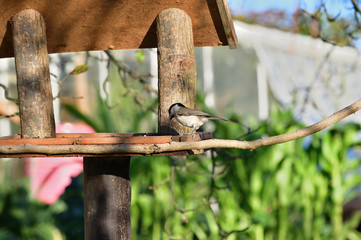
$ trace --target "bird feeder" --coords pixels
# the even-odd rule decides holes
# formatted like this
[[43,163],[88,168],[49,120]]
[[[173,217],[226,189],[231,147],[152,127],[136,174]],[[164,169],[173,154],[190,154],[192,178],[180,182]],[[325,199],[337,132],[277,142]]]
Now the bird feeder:
[[[28,0],[18,1],[10,1],[0,0],[0,7],[3,11],[0,17],[0,57],[15,57],[19,104],[21,135],[0,138],[0,145],[3,146],[0,157],[40,157],[79,156],[84,157],[84,193],[85,239],[130,239],[130,195],[129,162],[131,156],[164,155],[185,155],[202,153],[202,150],[192,149],[185,151],[136,153],[137,146],[148,144],[154,145],[178,141],[201,141],[212,137],[211,133],[197,133],[196,137],[188,136],[179,136],[174,130],[180,132],[184,127],[174,122],[169,123],[168,108],[172,103],[181,102],[190,107],[195,108],[196,78],[196,65],[193,46],[222,46],[227,45],[231,48],[236,48],[237,40],[226,0],[195,0],[191,1],[167,0],[152,1],[120,0],[109,1],[97,0],[85,1],[81,0],[67,1]],[[132,133],[56,134],[54,120],[48,53],[56,53],[101,50],[149,48],[158,47],[159,85],[158,133]],[[110,149],[100,154],[89,150],[97,148]],[[50,152],[49,148],[58,149]]]

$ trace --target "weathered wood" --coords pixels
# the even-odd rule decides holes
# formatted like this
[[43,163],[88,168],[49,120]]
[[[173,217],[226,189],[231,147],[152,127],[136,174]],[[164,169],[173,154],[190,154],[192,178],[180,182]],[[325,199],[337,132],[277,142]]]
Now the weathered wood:
[[53,108],[53,100],[52,93],[49,70],[49,61],[47,47],[46,33],[44,20],[40,13],[32,9],[28,9],[20,12],[13,17],[11,21],[12,25],[14,51],[16,67],[17,83],[21,130],[23,138],[34,138],[55,137],[55,128]]
[[[103,133],[79,134],[57,134],[57,138],[35,139],[21,139],[17,136],[0,138],[0,157],[87,157],[146,156],[176,156],[197,154],[201,154],[205,150],[195,149],[191,149],[171,151],[159,151],[161,146],[173,144],[177,142],[192,142],[192,144],[212,138],[212,133],[205,132],[196,133],[194,137],[192,135],[178,136],[150,136],[120,137],[123,135],[127,136],[132,134],[107,134]],[[110,137],[110,135],[116,135]]]
[[155,19],[159,13],[165,9],[172,8],[177,8],[181,9],[191,16],[193,24],[195,46],[214,46],[227,45],[227,38],[222,25],[222,21],[216,1],[217,0],[194,0],[190,1],[170,0],[144,0],[140,1],[128,0],[114,0],[110,1],[98,0],[87,1],[85,0],[74,0],[65,2],[61,0],[24,0],[18,1],[4,0],[0,0],[0,57],[13,57],[11,34],[8,23],[9,19],[19,12],[24,9],[34,9],[40,12],[43,16],[47,25],[48,49],[49,53],[70,52],[97,50],[129,49],[157,47],[156,34]]
[[233,23],[232,18],[227,2],[227,0],[216,0],[219,12],[224,30],[225,33],[227,38],[228,44],[230,49],[236,49],[237,47],[238,40],[235,31]]
[[84,158],[83,164],[84,168],[84,210],[85,240],[131,240],[131,221],[130,216],[131,194],[131,188],[129,174],[130,157],[125,157],[121,158]]
[[171,105],[178,102],[182,103],[188,107],[195,108],[196,92],[196,62],[194,52],[192,25],[191,18],[183,11],[179,9],[168,9],[163,11],[158,15],[157,20],[158,56],[158,95],[159,99],[158,120],[158,132],[163,133],[174,133],[174,130],[179,133],[188,132],[189,128],[183,126],[176,121],[169,122],[169,117],[168,110]]
[[100,146],[115,145],[124,144],[126,149],[126,145],[134,145],[153,144],[153,145],[162,143],[199,141],[212,138],[212,133],[208,132],[201,132],[194,135],[195,136],[186,135],[182,136],[160,135],[153,133],[83,133],[58,133],[55,138],[50,138],[22,139],[19,135],[3,137],[0,137],[0,145],[26,145],[24,144],[33,145],[44,145],[48,146],[65,145],[73,146],[78,145],[96,145]]

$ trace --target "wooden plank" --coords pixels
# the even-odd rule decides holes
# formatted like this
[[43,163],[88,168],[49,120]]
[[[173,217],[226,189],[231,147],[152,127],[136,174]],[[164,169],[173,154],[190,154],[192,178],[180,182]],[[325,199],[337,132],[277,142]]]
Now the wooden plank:
[[[72,153],[66,154],[52,154],[54,155],[44,154],[27,153],[17,154],[0,154],[0,158],[37,158],[42,157],[49,158],[49,161],[51,161],[51,158],[56,157],[56,158],[61,157],[87,157],[91,158],[100,157],[123,157],[144,156],[186,156],[190,155],[201,154],[205,152],[205,150],[192,149],[192,150],[187,151],[165,152],[161,153],[145,154],[130,153],[122,154],[121,153],[117,154],[111,153],[113,154],[70,154]],[[119,162],[120,160],[121,162],[121,158],[117,158]]]
[[226,35],[228,43],[230,49],[236,49],[237,47],[238,42],[237,35],[236,35],[233,23],[232,18],[227,2],[227,0],[216,0],[220,15],[221,20],[223,25],[224,31]]
[[97,0],[88,1],[84,0],[63,1],[59,0],[26,0],[18,1],[0,0],[0,58],[13,56],[13,48],[11,36],[10,19],[17,13],[25,9],[34,9],[40,12],[45,19],[47,30],[46,34],[48,39],[48,52],[53,53],[98,50],[131,49],[157,47],[155,20],[158,14],[167,8],[179,8],[186,12],[192,19],[194,39],[194,46],[219,46],[228,44],[216,0],[196,0],[190,1],[168,0],[145,0],[141,1],[129,0],[115,0],[111,1]]
[[[69,133],[71,134],[57,134],[57,138],[49,138],[41,139],[37,138],[31,139],[22,139],[18,136],[4,137],[0,137],[0,157],[6,158],[31,157],[87,157],[134,156],[178,156],[200,154],[205,151],[195,149],[187,151],[182,151],[158,153],[147,154],[133,153],[113,153],[115,152],[99,154],[92,154],[88,152],[79,153],[74,153],[73,151],[59,152],[53,154],[42,152],[33,153],[35,152],[29,152],[25,150],[21,152],[17,151],[14,153],[14,149],[19,146],[24,148],[28,145],[39,146],[48,146],[65,147],[65,149],[72,149],[74,145],[73,142],[78,138],[84,139],[84,143],[75,145],[89,146],[93,146],[97,147],[102,146],[112,146],[116,147],[123,146],[129,146],[158,143],[177,142],[191,142],[200,141],[212,138],[212,133],[206,132],[199,133],[196,133],[194,138],[188,135],[184,136],[166,136],[167,138],[162,138],[165,136],[157,136],[160,138],[150,142],[143,137],[135,137],[137,141],[133,141],[133,137],[129,137],[129,135],[138,135],[136,134],[123,134],[119,133],[117,137],[107,137],[115,134],[103,133],[77,134]],[[122,135],[126,136],[130,143],[118,143],[113,141],[120,138]],[[12,150],[12,152],[4,151],[5,149]]]
[[142,133],[139,137],[138,134],[125,134],[117,133],[119,134],[107,133],[70,133],[56,134],[56,138],[43,138],[21,139],[20,136],[4,137],[0,137],[0,145],[22,145],[26,144],[39,145],[51,146],[62,145],[109,145],[128,144],[132,145],[136,144],[140,145],[147,144],[153,144],[168,143],[172,141],[177,142],[198,141],[212,138],[212,134],[207,132],[200,133],[196,133],[194,137],[192,135],[178,136],[163,136],[161,135],[157,136],[150,134],[151,135]]

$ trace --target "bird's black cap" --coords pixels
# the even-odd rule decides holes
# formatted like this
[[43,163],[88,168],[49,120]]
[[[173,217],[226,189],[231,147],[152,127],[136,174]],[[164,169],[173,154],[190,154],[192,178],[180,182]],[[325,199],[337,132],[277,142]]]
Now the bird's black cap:
[[171,111],[174,106],[184,107],[186,106],[181,103],[175,103],[173,104],[169,107],[169,108],[168,112],[171,120],[174,116],[171,112]]

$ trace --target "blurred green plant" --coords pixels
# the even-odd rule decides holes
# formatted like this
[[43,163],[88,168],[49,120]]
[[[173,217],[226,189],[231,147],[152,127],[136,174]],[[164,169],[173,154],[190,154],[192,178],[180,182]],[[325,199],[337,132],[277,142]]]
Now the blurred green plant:
[[[336,125],[327,132],[319,133],[307,138],[259,149],[253,152],[233,149],[228,150],[220,149],[209,155],[192,156],[187,159],[177,158],[137,158],[132,160],[132,182],[133,192],[132,219],[134,239],[162,239],[175,238],[198,239],[217,239],[222,238],[239,239],[361,239],[361,234],[355,230],[360,222],[360,214],[356,214],[349,222],[342,222],[342,206],[359,192],[352,190],[361,183],[361,177],[357,171],[360,167],[360,159],[349,159],[347,151],[360,145],[357,135],[360,130],[359,124]],[[215,137],[221,138],[250,140],[290,132],[304,126],[293,120],[291,112],[280,112],[274,109],[269,121],[258,125],[253,121],[251,129],[258,129],[250,133],[241,124],[231,123],[216,123]],[[148,182],[152,187],[153,191],[138,183]],[[241,117],[233,115],[231,119],[241,122]]]
[[[106,96],[103,100],[97,88],[96,96],[91,99],[94,110],[90,116],[83,113],[72,104],[64,104],[63,106],[74,118],[74,120],[80,120],[86,123],[90,126],[97,132],[131,132],[155,129],[156,125],[149,124],[154,110],[157,105],[157,101],[152,94],[153,92],[148,82],[139,76],[120,64],[110,52],[106,52],[109,58],[108,71],[108,75],[103,85],[103,89]],[[138,59],[144,52],[138,51],[136,55]]]
[[83,208],[84,204],[83,195],[83,174],[81,174],[77,177],[73,178],[71,184],[66,188],[65,192],[59,199],[57,203],[59,202],[63,203],[66,207],[63,211],[59,211],[53,215],[54,220],[57,227],[61,232],[64,240],[66,239],[70,240],[75,239],[84,239],[84,215]]
[[[342,209],[344,204],[359,193],[355,188],[361,184],[360,165],[360,158],[351,158],[350,151],[360,148],[360,125],[350,123],[334,126],[328,130],[303,139],[258,149],[253,151],[232,149],[214,149],[205,154],[186,157],[133,157],[131,163],[132,199],[131,211],[132,225],[132,239],[254,239],[361,239],[361,234],[355,230],[360,223],[361,214],[357,213],[347,221],[342,220]],[[0,239],[57,239],[79,239],[84,237],[83,226],[82,176],[73,180],[72,184],[54,206],[48,206],[31,199],[26,185],[4,187],[0,188]],[[98,132],[138,132],[143,131],[154,132],[156,128],[156,121],[150,109],[155,109],[157,102],[145,83],[130,76],[126,77],[120,73],[122,67],[114,63],[108,66],[108,78],[106,82],[109,86],[106,99],[102,99],[99,94],[94,98],[96,111],[90,116],[84,114],[72,105],[64,105],[74,119],[86,122]],[[282,112],[274,108],[268,121],[259,123],[251,118],[247,119],[249,127],[244,126],[245,119],[230,112],[228,114],[231,121],[208,123],[207,126],[214,124],[214,138],[252,140],[267,136],[272,136],[296,130],[305,126],[293,119],[291,111]],[[207,112],[212,113],[204,104],[204,98],[198,94],[197,100],[199,108]]]
[[27,182],[25,181],[19,183],[10,185],[2,184],[0,191],[0,239],[5,240],[17,240],[21,239],[32,240],[41,240],[62,239],[61,234],[55,224],[54,215],[64,210],[65,205],[60,202],[50,206],[30,198],[30,194],[27,186]]
[[[261,239],[361,239],[361,234],[355,230],[360,223],[361,213],[356,214],[348,221],[342,220],[342,208],[345,203],[360,193],[354,189],[361,183],[360,158],[350,157],[350,151],[360,147],[359,137],[360,125],[350,124],[339,124],[330,129],[306,138],[286,143],[258,149],[254,151],[231,149],[218,149],[210,151],[206,154],[186,157],[133,157],[131,163],[132,199],[131,211],[132,223],[132,239]],[[82,183],[80,176],[73,183],[55,206],[46,206],[30,199],[27,188],[2,188],[0,196],[0,239],[50,239],[55,230],[61,231],[63,239],[83,238]],[[229,113],[229,122],[215,122],[214,138],[251,140],[266,136],[273,136],[304,127],[292,118],[291,111],[283,112],[274,109],[268,122],[257,123],[253,118],[248,120],[250,127],[245,128],[242,117]],[[106,112],[91,119],[99,124],[97,129],[108,130],[117,128],[113,121],[99,121],[112,111]],[[142,115],[134,111],[134,117],[149,121],[150,115]],[[128,130],[136,132],[140,124],[136,124]],[[85,116],[78,113],[77,117],[85,121]],[[204,111],[212,112],[203,105]],[[204,99],[199,98],[201,106]]]
[[[220,149],[212,151],[208,154],[187,157],[133,157],[131,164],[132,198],[132,239],[218,239],[222,238],[239,239],[360,239],[361,235],[355,230],[360,221],[360,214],[356,214],[349,222],[342,222],[342,206],[358,192],[352,190],[361,183],[361,178],[357,171],[360,165],[360,158],[350,159],[347,152],[360,145],[357,135],[360,130],[358,124],[335,125],[332,129],[306,138],[286,143],[258,149],[254,151],[230,149]],[[251,140],[293,131],[304,126],[293,119],[290,111],[284,113],[274,109],[269,120],[260,124],[250,118],[250,127],[246,128],[242,123],[244,119],[231,113],[229,122],[215,122],[215,138]],[[139,122],[142,114],[133,114]],[[136,132],[138,124],[130,131]],[[210,112],[203,104],[204,111]],[[201,106],[204,98],[199,98]]]

